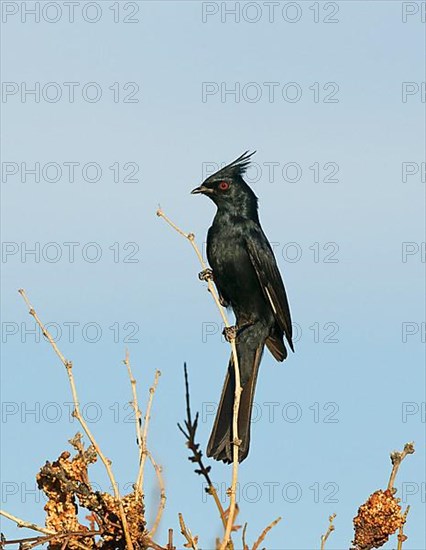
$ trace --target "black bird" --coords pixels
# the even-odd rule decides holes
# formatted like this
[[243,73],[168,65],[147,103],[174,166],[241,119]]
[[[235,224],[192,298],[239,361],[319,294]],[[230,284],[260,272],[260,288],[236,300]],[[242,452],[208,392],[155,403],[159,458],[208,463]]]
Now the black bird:
[[[222,305],[233,309],[236,319],[236,343],[242,389],[238,422],[238,436],[241,441],[239,449],[239,463],[246,458],[249,451],[251,414],[258,371],[265,344],[277,361],[283,361],[287,356],[283,335],[293,352],[291,316],[284,286],[272,249],[260,225],[258,214],[258,198],[243,179],[253,153],[246,152],[237,159],[206,179],[201,185],[193,190],[193,194],[205,194],[217,205],[217,211],[207,237],[207,256]],[[228,463],[232,462],[232,425],[235,379],[232,356],[231,356],[219,406],[207,449],[208,456]]]

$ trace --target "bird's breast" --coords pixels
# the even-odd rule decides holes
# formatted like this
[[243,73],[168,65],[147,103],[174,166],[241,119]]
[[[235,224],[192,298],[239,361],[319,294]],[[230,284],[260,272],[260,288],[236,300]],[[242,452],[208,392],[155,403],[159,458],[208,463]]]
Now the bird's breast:
[[215,282],[222,294],[226,296],[237,316],[251,317],[257,313],[263,311],[266,305],[263,293],[256,273],[249,256],[246,246],[246,242],[242,232],[238,228],[218,227],[213,226],[209,231],[207,242],[207,254],[209,263],[212,269]]

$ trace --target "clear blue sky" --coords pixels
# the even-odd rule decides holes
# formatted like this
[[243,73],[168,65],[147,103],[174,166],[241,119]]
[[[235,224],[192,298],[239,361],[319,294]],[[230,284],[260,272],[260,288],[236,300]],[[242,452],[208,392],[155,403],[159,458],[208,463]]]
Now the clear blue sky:
[[[420,2],[255,3],[175,2],[105,2],[78,2],[72,15],[62,3],[2,2],[3,29],[2,232],[2,508],[33,521],[43,522],[42,502],[34,492],[36,473],[45,460],[55,460],[79,427],[69,420],[69,394],[65,372],[47,344],[30,333],[34,326],[16,289],[24,286],[43,320],[51,322],[65,356],[74,361],[81,402],[122,486],[133,480],[138,466],[133,423],[126,421],[131,390],[121,361],[128,346],[143,405],[156,368],[162,370],[150,430],[150,448],[164,469],[168,501],[158,539],[164,543],[169,526],[178,531],[177,512],[181,512],[203,548],[213,548],[220,526],[213,503],[205,497],[175,423],[184,419],[183,361],[189,366],[193,408],[203,412],[198,437],[204,449],[214,417],[209,412],[219,396],[230,350],[221,340],[218,313],[197,274],[199,267],[190,246],[154,215],[158,204],[186,230],[194,231],[202,244],[215,210],[207,199],[189,194],[211,167],[232,160],[247,149],[258,150],[248,177],[260,199],[261,222],[274,247],[287,287],[297,335],[296,353],[281,365],[265,352],[258,385],[250,456],[241,468],[240,523],[247,522],[250,542],[279,514],[284,520],[268,535],[267,548],[304,550],[318,548],[330,514],[336,512],[336,530],[326,545],[330,550],[347,548],[352,538],[352,517],[371,492],[386,485],[390,469],[389,452],[414,439],[417,452],[403,463],[397,479],[398,495],[410,506],[405,550],[423,550],[425,546],[424,238],[424,23]],[[223,493],[230,479],[230,467],[214,463],[211,474]],[[151,471],[146,500],[152,517],[159,497]],[[1,521],[7,537],[23,534],[8,522]],[[92,474],[103,489],[107,485],[101,467]]]

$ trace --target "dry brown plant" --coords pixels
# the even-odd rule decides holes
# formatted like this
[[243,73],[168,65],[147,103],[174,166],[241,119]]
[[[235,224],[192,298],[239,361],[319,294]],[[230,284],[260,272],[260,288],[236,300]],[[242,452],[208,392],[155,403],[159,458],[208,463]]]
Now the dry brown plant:
[[401,550],[403,542],[407,539],[403,532],[403,527],[406,521],[409,508],[408,506],[404,514],[399,503],[400,499],[394,496],[397,490],[394,486],[397,473],[402,461],[406,456],[415,452],[414,443],[407,443],[404,447],[403,452],[395,451],[390,454],[392,465],[392,470],[390,476],[388,485],[386,491],[378,490],[371,494],[367,501],[359,507],[357,516],[353,520],[354,523],[355,535],[353,542],[354,546],[354,550],[369,550],[383,546],[388,540],[390,536],[399,530],[398,541],[398,550]]
[[[18,517],[5,510],[0,510],[0,515],[15,523],[18,527],[30,529],[40,535],[13,540],[8,539],[1,533],[0,550],[12,544],[19,545],[19,550],[28,550],[47,544],[48,550],[144,550],[150,548],[157,550],[176,550],[173,541],[173,529],[168,529],[168,542],[163,546],[154,540],[166,503],[166,494],[162,471],[149,450],[147,440],[154,396],[161,373],[157,369],[149,394],[144,416],[139,406],[136,380],[133,374],[128,350],[124,360],[130,382],[138,450],[138,471],[132,493],[120,495],[110,459],[106,457],[80,412],[79,402],[72,362],[65,358],[28,299],[25,291],[21,289],[20,293],[37,324],[65,368],[74,404],[72,415],[76,418],[89,442],[87,448],[83,442],[83,434],[77,433],[69,442],[73,451],[64,450],[54,462],[47,461],[36,476],[38,487],[47,496],[45,527]],[[370,550],[381,547],[397,531],[397,550],[401,550],[407,537],[403,532],[410,506],[403,513],[396,494],[395,481],[400,465],[407,455],[414,453],[414,443],[407,443],[402,451],[391,452],[392,469],[387,488],[373,493],[359,509],[354,521],[354,550]],[[239,509],[236,500],[236,488],[238,477],[238,436],[233,441],[233,463],[229,507],[224,510],[211,477],[211,465],[206,466],[196,437],[199,415],[192,416],[188,374],[186,363],[184,367],[185,382],[186,416],[183,426],[178,424],[191,454],[188,460],[197,465],[195,472],[207,481],[207,493],[212,496],[222,522],[224,534],[217,540],[216,550],[235,550],[231,535],[242,527],[235,524]],[[160,494],[159,502],[152,528],[146,527],[144,499],[144,476],[147,459],[152,466],[157,478]],[[112,494],[94,490],[90,480],[90,466],[99,460],[103,464],[113,489]],[[259,550],[270,530],[283,519],[279,516],[265,528],[250,548],[246,541],[247,522],[242,530],[242,550]],[[199,549],[199,535],[193,535],[181,513],[178,517],[180,531],[185,541],[184,547],[194,550]],[[160,210],[156,213],[190,242],[205,271],[206,267],[192,233],[185,234]],[[227,328],[229,324],[210,277],[206,278],[208,286]],[[336,514],[329,516],[329,525],[325,534],[321,536],[321,550],[325,550],[326,542],[333,531]],[[239,392],[235,392],[233,426],[238,422]],[[238,360],[234,338],[230,341],[238,381]],[[89,524],[82,523],[79,507],[89,512],[85,519]]]

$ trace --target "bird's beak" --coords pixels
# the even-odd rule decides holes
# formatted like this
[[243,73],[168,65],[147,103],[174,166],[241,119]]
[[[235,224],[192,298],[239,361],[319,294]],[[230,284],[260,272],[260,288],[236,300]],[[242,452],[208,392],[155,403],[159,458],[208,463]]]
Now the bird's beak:
[[191,192],[191,194],[205,194],[211,192],[211,191],[208,187],[201,185],[201,186],[194,188]]

